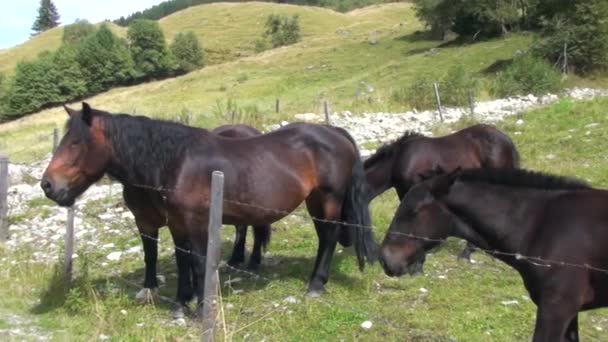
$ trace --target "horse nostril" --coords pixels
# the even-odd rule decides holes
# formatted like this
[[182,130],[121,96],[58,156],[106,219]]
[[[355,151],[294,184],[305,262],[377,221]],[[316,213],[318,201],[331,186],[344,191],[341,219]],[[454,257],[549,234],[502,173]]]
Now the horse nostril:
[[41,187],[45,193],[48,193],[52,191],[52,187],[51,183],[47,180],[42,180],[41,183]]

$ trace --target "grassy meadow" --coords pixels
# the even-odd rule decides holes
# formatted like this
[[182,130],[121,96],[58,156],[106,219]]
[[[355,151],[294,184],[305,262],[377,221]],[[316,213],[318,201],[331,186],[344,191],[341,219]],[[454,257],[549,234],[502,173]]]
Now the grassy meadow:
[[[339,249],[335,256],[326,295],[319,299],[308,299],[303,296],[314,259],[317,238],[305,211],[300,210],[274,225],[273,239],[265,256],[259,279],[224,268],[221,273],[225,328],[220,330],[221,341],[367,341],[377,339],[393,341],[525,341],[531,337],[535,307],[530,301],[518,275],[507,266],[481,253],[475,254],[471,264],[456,260],[456,255],[464,245],[462,241],[451,240],[427,259],[424,276],[395,278],[386,277],[378,264],[359,274],[351,251]],[[105,337],[115,340],[191,341],[199,338],[199,325],[189,320],[186,326],[176,326],[169,318],[170,303],[159,299],[155,305],[138,306],[133,298],[143,277],[142,253],[125,255],[118,263],[104,259],[109,251],[77,241],[76,284],[67,295],[59,289],[60,281],[51,265],[29,262],[29,256],[36,248],[25,246],[16,253],[0,251],[0,309],[29,319],[28,324],[52,335],[55,341],[71,340],[88,341]],[[512,136],[520,150],[524,167],[587,179],[597,187],[608,187],[608,177],[604,171],[608,166],[608,144],[603,137],[608,120],[604,112],[608,99],[585,102],[562,101],[552,106],[509,118],[497,125]],[[119,232],[102,236],[102,243],[114,243],[120,250],[139,245],[140,241],[129,221],[107,222],[96,217],[108,207],[122,206],[122,201],[117,196],[90,203],[81,210],[85,221],[101,226],[108,225]],[[608,340],[608,313],[605,309],[581,314],[580,329],[584,341]],[[396,195],[391,190],[373,202],[372,213],[378,241],[382,238],[397,205]],[[174,296],[175,270],[169,233],[162,230],[159,273],[167,277],[167,285],[161,288],[160,294],[170,298]],[[227,259],[231,246],[232,227],[224,227],[223,260]],[[436,127],[441,132],[471,123],[470,119],[452,126]],[[32,203],[30,216],[40,215],[36,203]],[[373,324],[370,330],[361,329],[360,324],[368,320]],[[523,124],[515,123],[521,117]],[[510,300],[518,304],[507,305]]]

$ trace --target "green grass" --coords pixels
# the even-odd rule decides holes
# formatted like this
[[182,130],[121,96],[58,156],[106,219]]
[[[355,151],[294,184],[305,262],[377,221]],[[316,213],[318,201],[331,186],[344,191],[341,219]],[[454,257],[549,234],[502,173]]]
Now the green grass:
[[[304,210],[299,211],[274,225],[273,239],[264,258],[260,279],[225,270],[220,273],[227,334],[220,330],[221,340],[286,341],[366,341],[370,340],[403,341],[523,341],[531,339],[536,307],[529,301],[519,275],[504,264],[481,253],[474,254],[474,265],[457,261],[455,256],[465,244],[453,238],[427,258],[424,277],[388,278],[377,264],[359,273],[350,249],[335,254],[326,294],[321,299],[304,299],[303,295],[314,260],[317,238]],[[188,341],[200,338],[199,326],[189,320],[186,327],[173,326],[169,319],[170,304],[160,301],[154,306],[137,306],[133,298],[143,277],[142,254],[124,255],[119,262],[106,261],[105,256],[112,250],[101,250],[101,245],[111,242],[123,250],[141,244],[137,234],[119,233],[134,227],[132,222],[103,222],[96,217],[107,208],[119,205],[122,201],[117,197],[91,202],[85,209],[87,222],[98,227],[108,225],[117,231],[107,230],[98,246],[86,246],[86,236],[77,242],[76,277],[74,288],[69,294],[62,291],[61,280],[49,265],[29,262],[29,256],[36,248],[24,246],[16,254],[0,249],[0,312],[9,312],[28,318],[42,331],[52,333],[55,340],[90,341],[104,334],[114,340],[132,340]],[[608,175],[604,172],[608,167],[608,143],[604,137],[608,121],[604,109],[608,104],[608,98],[586,102],[562,101],[554,105],[507,119],[497,125],[512,137],[518,146],[525,167],[587,179],[596,187],[608,187]],[[580,314],[580,330],[583,340],[608,340],[608,312],[603,309]],[[377,239],[381,239],[398,204],[394,193],[390,191],[374,201],[371,207]],[[161,288],[161,294],[173,298],[175,291],[175,268],[171,251],[172,245],[167,229],[162,229],[159,272],[167,277],[167,285]],[[226,240],[234,233],[232,227],[225,227],[222,259],[226,260],[233,245]],[[463,121],[449,127],[437,127],[438,132],[459,128],[473,121]],[[236,276],[244,279],[228,287],[223,282]],[[303,301],[295,305],[283,302],[289,295]],[[369,330],[360,329],[360,323],[371,320],[374,326]],[[505,306],[501,301],[517,300],[520,304]],[[521,126],[515,123],[518,117],[525,121]],[[43,200],[32,204],[44,205]],[[556,157],[547,160],[549,153]]]

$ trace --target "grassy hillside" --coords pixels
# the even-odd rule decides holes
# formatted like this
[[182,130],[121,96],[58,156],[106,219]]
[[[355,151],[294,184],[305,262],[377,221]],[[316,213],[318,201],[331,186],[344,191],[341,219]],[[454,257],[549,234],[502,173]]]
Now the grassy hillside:
[[[205,17],[217,24],[200,27],[202,34],[209,34],[209,42],[227,40],[223,32],[231,31],[232,43],[225,46],[240,46],[244,54],[262,29],[263,19],[270,13],[287,12],[301,14],[304,40],[292,46],[270,50],[263,53],[221,64],[209,66],[182,77],[130,87],[117,88],[86,100],[94,106],[108,110],[142,114],[159,117],[175,118],[184,112],[193,112],[194,124],[209,127],[225,122],[226,103],[229,99],[236,103],[246,118],[242,121],[259,126],[265,123],[273,123],[299,112],[321,112],[323,101],[328,99],[333,110],[405,110],[404,106],[391,100],[391,92],[408,85],[423,74],[430,74],[440,78],[450,67],[460,64],[475,72],[482,70],[498,60],[512,56],[517,50],[527,48],[533,38],[527,35],[513,35],[508,38],[463,46],[441,46],[440,42],[426,40],[424,36],[415,32],[423,28],[415,18],[411,5],[401,3],[374,6],[342,14],[323,9],[263,3],[217,4],[196,7],[164,19],[162,24],[171,27],[190,22],[194,25],[194,12],[207,13]],[[36,144],[49,135],[53,127],[62,125],[66,116],[62,109],[54,108],[0,126],[0,146],[16,158],[21,158],[15,152],[22,146]],[[211,29],[222,21],[232,23],[231,28]],[[281,102],[281,114],[274,114],[275,101],[278,97]],[[229,18],[242,18],[234,22]],[[47,146],[39,150],[46,153]],[[251,34],[246,27],[257,33]]]
[[[427,258],[424,277],[387,278],[378,264],[359,274],[352,254],[340,248],[334,259],[328,291],[320,300],[302,298],[315,255],[316,237],[310,221],[304,212],[299,212],[275,224],[273,239],[264,260],[261,274],[264,278],[258,280],[225,270],[220,273],[227,326],[221,340],[282,341],[484,341],[510,342],[530,340],[535,312],[519,277],[511,268],[480,253],[474,255],[474,264],[457,262],[456,255],[463,246],[461,241],[453,240]],[[112,340],[195,341],[200,337],[200,325],[193,323],[181,328],[168,320],[170,304],[160,300],[155,306],[139,307],[133,299],[143,275],[141,253],[125,255],[120,261],[104,266],[108,251],[96,246],[90,247],[82,240],[77,242],[76,286],[67,297],[60,296],[54,285],[52,267],[27,260],[37,247],[24,245],[20,253],[0,252],[0,314],[4,311],[29,320],[22,329],[35,328],[43,332],[53,332],[55,340],[91,341],[106,335]],[[563,101],[550,107],[522,114],[523,124],[516,124],[517,116],[498,124],[517,144],[525,167],[588,179],[595,186],[608,187],[605,131],[608,123],[605,111],[608,99],[581,103]],[[105,225],[117,230],[103,230],[103,243],[113,243],[124,250],[141,244],[137,235],[129,231],[134,225],[129,221],[97,219],[106,209],[121,205],[120,197],[111,198],[102,199],[83,208],[87,220],[100,230]],[[608,311],[603,309],[581,314],[579,322],[581,338],[586,341],[604,341],[608,339]],[[374,201],[371,210],[378,240],[382,238],[397,205],[396,197],[392,190]],[[160,273],[167,276],[167,285],[160,292],[169,297],[174,296],[175,273],[168,231],[162,230]],[[233,233],[232,227],[225,227],[224,261],[232,245],[227,240]],[[41,215],[40,205],[47,201],[37,201],[31,205],[31,217]],[[368,320],[374,324],[370,330],[363,330],[359,325]],[[292,303],[284,300],[291,295],[302,302]],[[224,282],[238,277],[242,279],[229,286]],[[458,128],[463,122],[450,127],[438,127],[443,130]],[[10,322],[0,320],[0,330]],[[16,223],[26,216],[12,218]]]
[[[12,48],[6,49],[0,51],[0,72],[7,73],[11,73],[12,71],[19,61],[33,59],[40,53],[44,51],[54,51],[60,47],[63,34],[63,25],[44,32],[31,38],[25,42]],[[126,32],[126,29],[112,23],[107,23],[113,32],[120,36],[125,36]]]

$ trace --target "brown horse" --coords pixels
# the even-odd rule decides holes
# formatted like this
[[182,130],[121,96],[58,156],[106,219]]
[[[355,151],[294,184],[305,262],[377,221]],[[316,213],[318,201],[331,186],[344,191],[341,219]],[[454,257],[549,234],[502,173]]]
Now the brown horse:
[[382,246],[380,260],[388,276],[399,276],[412,270],[416,264],[422,262],[425,252],[449,236],[457,236],[473,243],[509,265],[519,272],[532,300],[538,307],[534,335],[534,342],[578,341],[578,311],[608,306],[608,249],[604,246],[608,238],[608,191],[594,189],[581,181],[517,169],[473,169],[438,175],[415,185],[404,197],[392,221]]
[[[66,133],[43,176],[41,186],[48,197],[63,207],[72,205],[77,197],[106,173],[123,184],[157,191],[166,211],[167,222],[175,244],[178,270],[177,313],[182,314],[187,303],[194,295],[202,300],[205,265],[202,256],[206,255],[208,214],[211,172],[217,169],[225,174],[223,223],[235,225],[266,225],[283,218],[305,201],[319,238],[317,257],[308,288],[309,296],[317,296],[322,292],[329,277],[329,268],[337,242],[347,246],[353,242],[360,270],[377,256],[371,229],[354,229],[350,226],[336,224],[334,221],[369,227],[371,223],[367,202],[363,166],[355,143],[345,130],[329,126],[310,124],[292,124],[269,134],[248,138],[225,138],[206,131],[171,122],[121,114],[115,115],[92,108],[84,102],[81,111],[70,110]],[[193,265],[193,280],[189,281],[190,265]],[[200,301],[197,310],[203,309]]]
[[[157,291],[158,285],[156,268],[158,251],[158,239],[159,229],[167,224],[167,213],[162,198],[158,192],[150,189],[124,184],[123,189],[123,197],[127,206],[132,212],[143,243],[145,266],[143,289],[136,296],[137,301],[144,303],[151,301],[153,293]],[[256,271],[261,263],[262,248],[266,246],[270,240],[271,232],[270,225],[253,226],[254,236],[254,244],[248,268]],[[229,264],[235,266],[245,261],[245,248],[247,225],[237,225],[234,245]],[[224,125],[215,129],[211,132],[226,137],[249,137],[262,134],[257,129],[246,125]]]
[[[424,136],[416,132],[406,131],[402,137],[390,144],[382,146],[369,158],[364,163],[366,177],[370,190],[371,200],[392,187],[396,189],[400,201],[414,184],[421,180],[420,176],[438,167],[451,172],[457,167],[466,168],[519,168],[519,154],[513,142],[508,136],[492,126],[484,124],[477,124],[449,135],[434,138]],[[469,243],[458,257],[468,259],[475,247]]]

